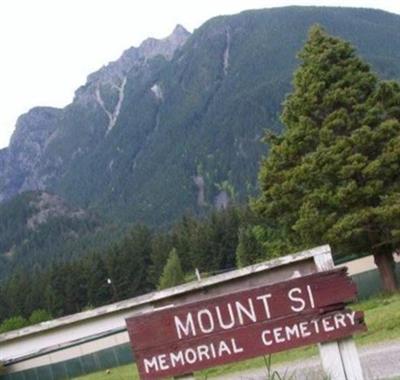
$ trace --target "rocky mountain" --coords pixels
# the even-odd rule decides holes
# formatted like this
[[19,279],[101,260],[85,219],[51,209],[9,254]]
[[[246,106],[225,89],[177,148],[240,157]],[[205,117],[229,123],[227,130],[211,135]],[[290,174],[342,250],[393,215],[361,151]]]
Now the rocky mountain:
[[[88,76],[86,84],[77,90],[73,103],[64,109],[59,109],[47,107],[38,107],[31,110],[19,118],[8,148],[0,151],[0,201],[7,200],[19,193],[30,190],[42,190],[48,188],[52,180],[57,181],[68,164],[65,160],[69,161],[82,153],[83,149],[89,150],[91,145],[95,143],[97,134],[107,135],[115,125],[124,97],[124,90],[128,73],[136,72],[146,67],[148,60],[160,55],[166,59],[171,59],[174,51],[185,42],[190,34],[182,26],[178,25],[170,36],[162,40],[150,38],[145,41],[137,48],[133,47],[125,51],[117,61],[110,63],[94,73]],[[69,122],[73,122],[80,117],[89,120],[88,127],[96,122],[96,132],[92,129],[85,131],[88,139],[82,147],[79,143],[79,133],[74,136],[78,141],[70,141],[76,148],[69,146],[65,155],[58,154],[51,149],[57,142],[64,143],[64,139],[71,133]]]
[[257,191],[257,174],[260,158],[267,151],[260,141],[266,129],[280,132],[279,112],[286,93],[290,90],[291,76],[297,65],[296,54],[306,39],[308,28],[315,23],[322,24],[331,33],[351,41],[382,78],[400,78],[400,16],[376,10],[343,8],[288,7],[244,12],[238,15],[217,17],[208,21],[191,35],[181,26],[177,26],[170,36],[162,40],[148,39],[139,47],[126,50],[120,58],[88,76],[86,84],[77,90],[73,102],[63,109],[35,108],[19,118],[9,147],[0,151],[0,200],[6,200],[26,190],[46,190],[59,195],[78,207],[91,209],[113,220],[128,222],[145,222],[157,226],[170,223],[188,210],[202,214],[213,208],[224,207],[231,202],[242,202]]
[[43,165],[41,159],[51,137],[57,128],[57,124],[62,114],[62,110],[46,107],[31,109],[27,114],[21,116],[18,121],[16,129],[11,139],[9,148],[2,151],[1,157],[2,165],[1,175],[2,191],[0,195],[0,200],[10,199],[15,195],[22,192],[35,189],[44,189],[47,179],[47,175],[52,175],[50,172],[46,175],[40,174],[38,169]]

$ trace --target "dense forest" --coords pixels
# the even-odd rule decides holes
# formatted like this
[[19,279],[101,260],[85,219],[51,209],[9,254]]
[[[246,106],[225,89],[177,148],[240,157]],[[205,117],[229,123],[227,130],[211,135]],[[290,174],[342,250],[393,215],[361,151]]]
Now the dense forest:
[[[171,251],[178,257],[185,281],[189,281],[195,278],[195,267],[205,276],[235,268],[237,264],[252,262],[256,259],[253,251],[246,251],[248,235],[238,231],[247,231],[262,221],[247,207],[231,207],[224,210],[216,211],[207,217],[200,219],[190,216],[185,216],[167,232],[154,231],[143,225],[135,225],[124,238],[106,249],[91,252],[83,257],[67,262],[55,264],[43,270],[40,265],[33,265],[30,271],[22,270],[15,270],[12,276],[0,286],[0,321],[3,321],[3,330],[20,327],[28,323],[33,313],[47,319],[49,315],[56,317],[77,312],[142,294],[162,287],[174,285],[174,283],[159,284]],[[239,263],[236,256],[236,249],[240,246]],[[266,255],[262,253],[257,259],[265,259]],[[239,240],[240,236],[245,236],[240,244]]]
[[70,205],[56,195],[41,191],[23,193],[6,202],[0,203],[0,282],[6,278],[15,270],[26,271],[31,270],[34,266],[45,268],[54,262],[67,261],[81,256],[89,249],[95,249],[108,246],[111,241],[120,239],[127,228],[105,221],[96,214]]

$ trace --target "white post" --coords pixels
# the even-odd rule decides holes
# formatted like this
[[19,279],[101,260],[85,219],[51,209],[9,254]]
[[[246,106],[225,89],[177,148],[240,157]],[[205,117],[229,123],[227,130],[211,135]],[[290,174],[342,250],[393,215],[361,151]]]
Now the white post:
[[[319,348],[323,369],[330,380],[362,380],[364,379],[361,365],[357,349],[354,341],[352,337],[348,337],[337,341],[331,342],[327,342],[319,344]],[[331,252],[329,245],[320,248],[322,252],[313,257],[317,270],[318,271],[326,271],[334,268],[334,265]]]
[[319,350],[322,363],[323,370],[330,380],[347,380],[347,378],[343,367],[342,358],[337,340],[333,342],[327,342],[319,344]]
[[348,337],[338,341],[339,348],[346,373],[346,379],[362,380],[364,379],[361,365],[356,345],[352,337]]
[[200,281],[201,281],[201,277],[200,272],[198,268],[195,268],[195,272],[197,280]]

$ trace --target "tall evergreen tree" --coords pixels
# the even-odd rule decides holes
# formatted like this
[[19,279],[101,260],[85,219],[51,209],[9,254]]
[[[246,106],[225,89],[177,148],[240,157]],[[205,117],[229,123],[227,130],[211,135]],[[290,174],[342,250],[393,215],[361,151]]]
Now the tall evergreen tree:
[[179,257],[175,248],[170,251],[168,260],[164,268],[163,273],[160,279],[159,289],[163,289],[175,286],[184,283],[184,276],[181,265]]
[[238,237],[238,243],[236,251],[236,263],[238,267],[242,267],[256,263],[266,259],[266,254],[261,243],[257,237],[252,226],[245,227],[240,227]]
[[106,266],[105,260],[97,255],[93,255],[88,258],[89,266],[90,270],[88,274],[87,293],[87,301],[88,305],[93,306],[98,306],[106,304],[112,300],[112,289],[108,283],[109,273]]
[[151,264],[148,269],[148,279],[150,283],[157,287],[161,275],[164,267],[168,259],[168,255],[172,248],[172,240],[170,235],[166,233],[160,233],[155,235],[151,242]]
[[308,40],[299,56],[302,62],[294,77],[294,89],[285,101],[282,119],[286,129],[281,137],[268,136],[271,147],[269,155],[262,163],[259,175],[261,195],[253,204],[255,211],[275,222],[268,235],[272,239],[265,245],[270,249],[288,250],[308,247],[329,242],[336,253],[341,255],[370,253],[374,255],[385,290],[392,291],[396,288],[393,253],[400,245],[400,87],[398,83],[379,81],[368,65],[359,58],[349,43],[328,35],[320,26],[314,26],[310,31]]

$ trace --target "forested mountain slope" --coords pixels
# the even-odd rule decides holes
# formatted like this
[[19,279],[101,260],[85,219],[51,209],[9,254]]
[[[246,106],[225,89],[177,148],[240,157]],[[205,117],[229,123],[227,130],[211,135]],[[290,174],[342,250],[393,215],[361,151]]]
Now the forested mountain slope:
[[59,197],[42,191],[36,192],[26,192],[0,205],[0,280],[8,275],[17,267],[27,270],[31,270],[36,267],[41,268],[50,264],[52,260],[67,258],[70,259],[79,254],[84,248],[84,240],[88,239],[93,247],[94,245],[96,231],[103,227],[101,220],[96,216],[81,209],[70,206]]
[[121,58],[89,76],[86,84],[77,90],[73,103],[62,109],[36,108],[21,117],[9,147],[0,152],[0,199],[9,199],[22,191],[44,189],[61,196],[78,207],[96,211],[114,221],[143,222],[157,226],[169,224],[188,210],[202,215],[213,208],[224,207],[230,202],[242,202],[257,191],[256,179],[261,157],[266,148],[260,141],[266,129],[280,132],[281,126],[278,117],[285,95],[290,89],[290,79],[297,64],[296,54],[306,39],[308,28],[315,23],[320,23],[331,33],[351,41],[382,78],[400,78],[400,16],[376,10],[342,8],[288,7],[244,12],[238,15],[217,17],[208,21],[191,35],[180,26],[165,40],[148,39],[138,48],[128,49]]

